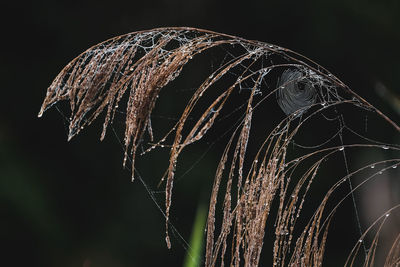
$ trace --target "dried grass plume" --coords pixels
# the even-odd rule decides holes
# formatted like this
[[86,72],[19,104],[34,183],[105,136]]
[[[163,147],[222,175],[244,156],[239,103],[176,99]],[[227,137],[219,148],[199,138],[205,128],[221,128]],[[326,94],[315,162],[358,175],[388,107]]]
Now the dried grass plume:
[[[210,199],[206,232],[205,266],[258,266],[267,232],[275,238],[271,255],[273,266],[322,266],[329,226],[337,207],[324,211],[334,191],[353,176],[365,170],[360,168],[338,179],[319,204],[309,222],[296,232],[297,223],[311,185],[324,161],[333,155],[344,154],[349,148],[381,148],[382,144],[370,142],[334,145],[328,142],[295,157],[288,155],[288,150],[298,132],[310,121],[319,116],[329,120],[329,114],[337,112],[336,120],[341,127],[335,138],[341,136],[346,127],[339,107],[345,105],[374,113],[399,133],[399,126],[357,94],[326,69],[300,54],[278,46],[201,29],[177,27],[155,29],[131,33],[113,38],[91,47],[67,64],[50,85],[38,116],[59,101],[68,101],[71,110],[68,139],[74,137],[101,114],[105,114],[101,139],[103,139],[120,105],[124,106],[126,115],[124,139],[125,155],[124,166],[129,159],[132,166],[132,178],[135,177],[135,162],[139,145],[147,145],[147,153],[161,145],[168,145],[170,150],[168,167],[165,178],[166,243],[170,247],[169,222],[175,173],[180,154],[189,145],[202,139],[217,122],[227,105],[238,91],[245,90],[241,118],[233,128],[217,167]],[[220,48],[227,56],[206,77],[196,88],[176,123],[163,138],[154,141],[153,132],[158,131],[151,123],[152,112],[156,104],[161,90],[178,76],[189,61],[207,51]],[[251,134],[255,127],[254,118],[266,102],[275,101],[282,110],[283,118],[266,133],[264,141],[250,157],[248,151]],[[399,232],[386,259],[385,266],[399,266]],[[201,100],[211,89],[215,96],[208,106],[198,107]],[[365,265],[372,267],[376,242],[372,242]],[[220,80],[228,77],[235,77],[227,87],[216,86]],[[195,123],[188,121],[196,107],[203,111],[195,119]],[[388,159],[382,163],[396,167],[399,163],[398,159]],[[399,151],[399,146],[389,145],[391,151]],[[311,158],[313,163],[299,167]],[[350,255],[347,264],[354,264]],[[274,229],[268,229],[271,219]],[[398,211],[397,206],[389,212]],[[144,143],[147,137],[152,142]]]

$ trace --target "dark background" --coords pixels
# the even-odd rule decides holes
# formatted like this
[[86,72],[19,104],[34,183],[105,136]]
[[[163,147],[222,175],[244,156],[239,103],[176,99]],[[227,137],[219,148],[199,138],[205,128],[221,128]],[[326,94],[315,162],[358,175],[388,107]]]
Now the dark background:
[[[122,151],[116,139],[110,134],[103,143],[98,142],[99,129],[89,129],[70,142],[66,142],[67,129],[62,117],[54,108],[38,120],[37,115],[48,86],[64,65],[92,45],[117,35],[134,31],[166,26],[193,26],[276,44],[296,51],[314,60],[328,69],[353,89],[396,121],[400,116],[374,90],[375,83],[380,82],[395,93],[399,93],[400,75],[400,1],[260,1],[250,0],[238,2],[232,1],[121,1],[50,1],[14,2],[2,6],[1,98],[0,135],[0,238],[2,245],[0,266],[147,266],[181,266],[185,251],[178,238],[172,237],[173,247],[169,252],[164,243],[164,219],[140,182],[130,183],[130,172],[122,169]],[[187,241],[201,190],[208,197],[213,170],[202,174],[194,174],[176,189],[174,215],[174,222]],[[154,188],[158,179],[147,181]],[[388,142],[396,142],[393,136],[388,136]]]

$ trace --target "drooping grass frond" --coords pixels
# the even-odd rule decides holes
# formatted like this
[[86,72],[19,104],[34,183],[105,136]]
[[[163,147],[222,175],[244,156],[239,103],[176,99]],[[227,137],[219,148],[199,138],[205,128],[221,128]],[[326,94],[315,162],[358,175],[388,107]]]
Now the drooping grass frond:
[[[132,179],[134,175],[134,166],[138,147],[143,144],[146,136],[151,140],[147,151],[164,144],[169,137],[173,140],[168,146],[170,150],[169,164],[165,177],[166,242],[170,248],[168,228],[175,173],[180,154],[189,145],[202,139],[217,123],[237,93],[246,90],[246,94],[242,95],[243,111],[232,131],[215,173],[214,183],[210,199],[206,239],[205,267],[228,264],[232,266],[255,266],[259,264],[265,236],[272,214],[275,214],[272,259],[274,266],[321,266],[333,213],[326,217],[325,209],[333,192],[345,179],[331,188],[327,193],[313,215],[300,233],[296,232],[297,222],[312,184],[325,160],[340,153],[346,158],[345,149],[368,147],[360,143],[333,145],[331,141],[340,135],[341,142],[343,133],[347,128],[341,113],[341,106],[349,106],[375,113],[399,132],[400,127],[354,92],[328,71],[314,62],[292,51],[278,46],[199,29],[179,28],[162,28],[132,33],[113,38],[90,48],[69,63],[58,75],[48,89],[39,116],[50,107],[60,101],[68,100],[71,110],[68,139],[72,138],[104,112],[105,117],[101,139],[105,137],[107,128],[112,122],[120,104],[126,107],[125,132],[124,136],[125,154],[124,165],[128,157],[132,159]],[[197,87],[174,125],[160,140],[154,140],[153,133],[158,130],[151,125],[151,116],[161,90],[180,75],[185,65],[200,54],[219,47],[227,56]],[[324,143],[319,144],[301,155],[294,157],[288,154],[289,145],[296,144],[294,137],[315,118],[340,124],[338,132]],[[254,122],[271,99],[277,102],[285,116],[279,123],[270,126],[256,154],[249,153],[249,143],[254,129],[262,129]],[[399,238],[397,238],[387,259],[387,267],[398,260]],[[205,95],[212,91],[214,96],[207,106],[199,106]],[[221,88],[219,81],[235,74],[229,85]],[[216,221],[220,202],[222,206],[221,219]],[[264,113],[266,123],[275,121]],[[369,253],[366,261],[372,260],[374,256]],[[390,149],[397,152],[400,147],[394,146]],[[196,108],[202,110],[199,115],[194,112]],[[195,115],[195,122],[188,120]],[[376,144],[369,147],[382,147]]]

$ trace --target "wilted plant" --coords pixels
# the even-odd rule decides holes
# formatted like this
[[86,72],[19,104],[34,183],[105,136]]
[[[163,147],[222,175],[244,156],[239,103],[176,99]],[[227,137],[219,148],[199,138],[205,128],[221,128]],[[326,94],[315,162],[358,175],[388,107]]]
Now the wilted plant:
[[[170,148],[169,165],[165,175],[165,209],[167,246],[171,247],[169,235],[169,222],[175,173],[180,154],[187,146],[200,140],[219,124],[222,118],[237,116],[230,129],[221,134],[228,137],[216,171],[210,200],[206,230],[205,266],[227,265],[236,266],[258,266],[266,232],[275,238],[272,253],[273,266],[322,266],[329,225],[335,212],[342,202],[364,183],[374,178],[381,172],[397,167],[400,159],[390,158],[351,170],[348,165],[349,154],[356,150],[374,149],[398,151],[400,147],[368,139],[350,128],[345,120],[346,113],[358,111],[372,113],[399,133],[400,127],[324,68],[300,54],[278,46],[205,30],[190,28],[159,28],[115,37],[90,48],[69,63],[58,75],[49,87],[39,115],[61,100],[68,100],[72,112],[69,123],[69,139],[76,135],[87,125],[91,123],[104,111],[105,117],[101,139],[105,137],[107,129],[126,98],[124,146],[125,150],[124,166],[128,158],[132,165],[132,180],[135,176],[135,160],[137,156],[148,153],[160,146]],[[224,56],[210,73],[200,74],[204,78],[186,104],[177,121],[161,139],[155,141],[154,134],[160,131],[151,124],[152,113],[161,89],[180,75],[184,66],[197,55],[218,49]],[[339,155],[344,161],[344,173],[326,193],[307,223],[301,226],[297,224],[311,185],[325,161]],[[363,241],[357,243],[346,264],[353,265],[361,244],[365,251],[364,266],[373,266],[380,227],[368,249]],[[396,233],[397,237],[387,255],[385,266],[398,266],[400,262],[400,235]],[[346,181],[350,186],[350,192],[329,209],[325,210],[334,193]],[[368,176],[356,187],[349,180],[379,164],[380,168],[377,172]],[[311,126],[317,129],[311,138],[316,140],[313,145],[301,145],[301,140],[311,140],[302,130]],[[268,111],[277,103],[281,109],[282,119],[277,119]],[[399,210],[396,205],[375,222],[382,225],[388,214]],[[251,137],[254,132],[262,133],[263,139],[261,143],[253,142]],[[329,138],[323,132],[323,128],[333,126],[337,129]],[[291,146],[295,146],[302,154],[290,153]],[[255,123],[257,116],[265,119],[263,124]],[[137,153],[140,146],[146,147],[142,153]],[[349,143],[343,138],[350,134]],[[218,213],[220,202],[222,210]],[[332,180],[331,176],[323,180]]]

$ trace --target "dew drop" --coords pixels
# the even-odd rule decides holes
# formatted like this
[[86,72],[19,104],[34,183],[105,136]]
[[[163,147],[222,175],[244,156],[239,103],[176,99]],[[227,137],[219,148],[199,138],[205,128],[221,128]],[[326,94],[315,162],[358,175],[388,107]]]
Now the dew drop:
[[382,146],[382,149],[387,150],[390,148],[387,146]]
[[133,71],[135,69],[132,67],[128,70]]
[[373,168],[371,169],[375,168],[375,165],[371,165],[370,168]]
[[359,239],[358,242],[361,243],[364,241],[361,239]]
[[167,248],[170,249],[171,249],[171,243],[169,237],[170,236],[166,236],[165,240],[167,245]]
[[341,151],[345,150],[344,149],[344,147],[342,147],[338,150]]
[[395,169],[397,168],[397,165],[396,165],[391,168]]
[[390,213],[388,213],[384,215],[386,216],[384,217],[389,217],[390,215]]
[[282,235],[288,235],[289,233],[287,230],[283,230],[279,233]]
[[379,170],[378,174],[382,174],[384,172],[380,171]]

